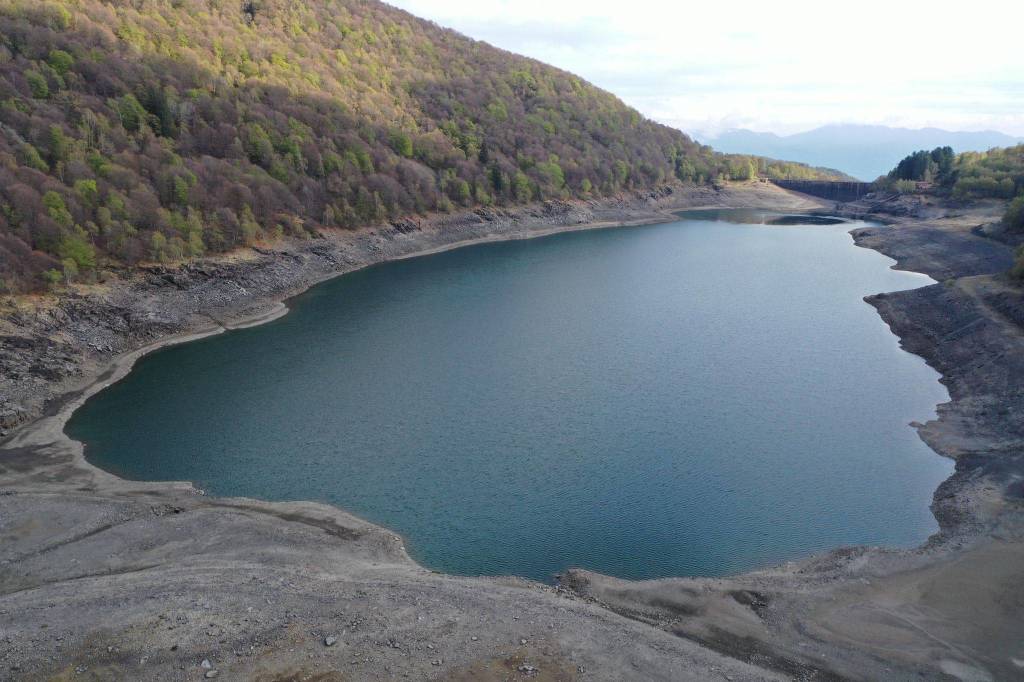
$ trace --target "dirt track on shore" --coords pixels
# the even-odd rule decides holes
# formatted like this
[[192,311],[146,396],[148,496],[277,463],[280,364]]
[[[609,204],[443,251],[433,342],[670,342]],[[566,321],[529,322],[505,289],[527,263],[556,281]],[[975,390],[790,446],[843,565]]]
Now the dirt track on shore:
[[[409,559],[398,536],[325,505],[207,498],[188,484],[126,482],[86,464],[80,445],[63,436],[63,421],[90,392],[128,372],[137,355],[160,345],[283,313],[281,301],[321,280],[377,262],[490,239],[524,238],[554,231],[669,220],[673,209],[713,205],[808,210],[816,203],[766,186],[750,185],[717,192],[695,189],[608,202],[554,204],[525,211],[480,213],[336,235],[177,269],[158,268],[60,302],[13,308],[5,317],[0,387],[8,428],[24,421],[0,446],[0,679],[203,679],[214,669],[220,679],[779,679],[1012,679],[1024,674],[1024,547],[1022,540],[1024,437],[1021,293],[998,276],[1008,247],[972,233],[981,211],[955,213],[935,206],[924,218],[888,216],[896,225],[858,231],[855,239],[943,282],[920,290],[868,297],[903,343],[941,372],[952,399],[920,433],[938,451],[957,460],[957,472],[936,493],[934,507],[942,532],[917,550],[843,549],[784,566],[730,578],[630,582],[572,570],[557,588],[515,579],[450,577],[424,570]],[[884,204],[845,207],[851,214],[885,211]]]

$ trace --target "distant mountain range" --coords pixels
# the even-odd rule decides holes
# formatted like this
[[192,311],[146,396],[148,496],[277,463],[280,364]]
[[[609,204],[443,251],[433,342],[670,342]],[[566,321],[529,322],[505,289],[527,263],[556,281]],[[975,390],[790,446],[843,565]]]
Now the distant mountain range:
[[729,130],[714,137],[700,137],[701,141],[722,152],[747,154],[777,158],[837,169],[863,180],[870,181],[890,171],[903,157],[918,149],[932,149],[938,146],[951,146],[955,152],[978,151],[1017,144],[1023,140],[995,131],[968,132],[943,130],[935,128],[911,129],[869,125],[836,124],[786,136],[740,129]]

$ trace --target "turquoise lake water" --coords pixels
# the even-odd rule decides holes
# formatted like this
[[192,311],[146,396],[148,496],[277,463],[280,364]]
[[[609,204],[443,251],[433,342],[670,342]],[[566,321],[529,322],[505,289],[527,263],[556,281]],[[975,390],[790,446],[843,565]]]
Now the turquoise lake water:
[[951,463],[930,451],[907,423],[927,420],[948,396],[924,361],[905,352],[863,295],[930,284],[923,276],[889,270],[890,259],[855,246],[846,231],[858,225],[765,225],[757,212],[694,212],[672,224],[568,233],[533,240],[487,244],[371,267],[327,282],[290,301],[291,314],[268,324],[162,350],[142,359],[130,376],[89,400],[68,423],[67,433],[85,443],[89,461],[123,477],[146,480],[190,480],[215,495],[330,502],[402,534],[413,557],[429,568],[456,574],[510,574],[544,580],[572,565],[627,578],[730,574],[849,544],[914,545],[938,528],[928,508],[935,487],[952,472]]

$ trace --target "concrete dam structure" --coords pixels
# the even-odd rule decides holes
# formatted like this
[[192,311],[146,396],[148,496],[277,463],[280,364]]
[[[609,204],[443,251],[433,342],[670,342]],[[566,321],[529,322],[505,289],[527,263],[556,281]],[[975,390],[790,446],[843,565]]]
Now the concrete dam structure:
[[873,190],[873,183],[850,181],[822,181],[800,180],[772,180],[771,182],[784,189],[839,202],[846,202],[858,200]]

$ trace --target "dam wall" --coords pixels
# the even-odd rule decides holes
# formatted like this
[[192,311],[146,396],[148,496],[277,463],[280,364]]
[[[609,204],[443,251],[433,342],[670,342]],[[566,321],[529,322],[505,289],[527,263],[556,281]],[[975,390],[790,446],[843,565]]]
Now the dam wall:
[[820,181],[798,180],[772,180],[771,182],[784,189],[839,202],[846,202],[858,200],[873,190],[873,183],[850,181]]

